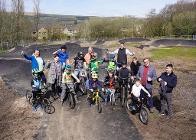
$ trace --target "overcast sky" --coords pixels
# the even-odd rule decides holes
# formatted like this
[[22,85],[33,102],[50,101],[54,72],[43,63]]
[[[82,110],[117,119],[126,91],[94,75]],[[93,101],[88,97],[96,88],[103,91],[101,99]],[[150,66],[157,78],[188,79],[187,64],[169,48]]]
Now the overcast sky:
[[[148,14],[151,9],[156,9],[157,13],[158,12],[166,5],[175,3],[179,0],[41,0],[41,6],[40,4],[41,13],[57,14],[68,15],[74,15],[95,16],[123,16],[130,15],[138,17],[144,17]],[[33,10],[33,5],[32,0],[24,0],[25,2],[25,11],[28,12],[32,12]],[[9,3],[8,6],[9,8]]]

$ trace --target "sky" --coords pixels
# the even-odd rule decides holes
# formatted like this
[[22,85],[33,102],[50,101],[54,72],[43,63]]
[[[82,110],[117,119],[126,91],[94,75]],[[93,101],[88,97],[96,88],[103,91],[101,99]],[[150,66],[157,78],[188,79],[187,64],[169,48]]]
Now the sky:
[[[127,16],[129,15],[137,17],[144,17],[149,13],[151,9],[156,9],[157,13],[158,12],[168,4],[172,4],[177,2],[179,0],[41,0],[40,6],[41,12],[42,13],[52,14],[71,15],[95,16],[102,16],[106,17],[111,16]],[[33,5],[32,0],[24,0],[25,2],[25,11],[28,12],[32,12],[33,10]]]

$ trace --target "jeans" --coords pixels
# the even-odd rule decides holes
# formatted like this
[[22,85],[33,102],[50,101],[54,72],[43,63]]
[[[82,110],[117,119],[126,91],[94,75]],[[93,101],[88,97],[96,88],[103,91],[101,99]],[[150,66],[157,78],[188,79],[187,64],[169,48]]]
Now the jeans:
[[172,105],[172,93],[166,93],[165,95],[161,94],[160,93],[161,107],[161,113],[165,113],[165,111],[167,111],[169,116],[171,116],[173,114]]
[[[150,109],[153,108],[153,103],[152,90],[151,88],[149,89],[146,88],[146,90],[150,93],[151,97],[148,97],[148,101],[147,102],[148,106]],[[147,93],[142,93],[145,94]]]

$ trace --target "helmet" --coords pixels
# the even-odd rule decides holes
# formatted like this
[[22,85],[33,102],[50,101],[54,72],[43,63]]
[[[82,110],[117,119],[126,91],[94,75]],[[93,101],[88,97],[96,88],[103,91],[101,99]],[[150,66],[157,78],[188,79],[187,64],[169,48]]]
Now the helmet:
[[77,56],[78,54],[78,57],[82,57],[80,58],[84,57],[84,56],[83,52],[79,51],[81,52],[78,52]]
[[98,74],[96,72],[92,72],[92,77],[93,79],[97,79],[98,78]]
[[107,69],[114,70],[116,69],[116,65],[115,62],[109,62]]
[[66,65],[65,68],[67,70],[71,70],[72,68],[72,66],[70,65]]
[[94,53],[91,60],[96,60],[98,56],[98,54],[96,53]]
[[107,69],[108,73],[114,73],[115,70],[111,68],[109,68]]
[[39,74],[39,73],[34,72],[32,73],[33,79],[40,79],[41,78]]

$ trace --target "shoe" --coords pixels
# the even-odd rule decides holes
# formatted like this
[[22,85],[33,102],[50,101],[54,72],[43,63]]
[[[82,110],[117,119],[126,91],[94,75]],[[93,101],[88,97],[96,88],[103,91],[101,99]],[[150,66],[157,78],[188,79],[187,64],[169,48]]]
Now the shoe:
[[165,116],[167,114],[163,113],[160,113],[161,116]]

